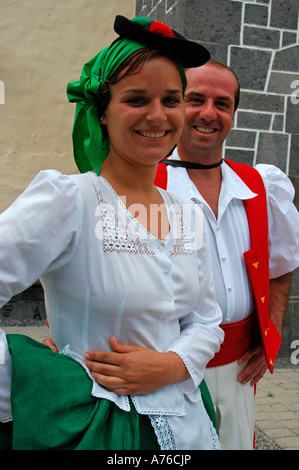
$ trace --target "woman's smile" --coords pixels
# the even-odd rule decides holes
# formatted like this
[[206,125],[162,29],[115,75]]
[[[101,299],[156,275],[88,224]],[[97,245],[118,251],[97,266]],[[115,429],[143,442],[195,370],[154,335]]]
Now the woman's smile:
[[166,136],[169,131],[165,130],[140,130],[135,132],[139,135],[146,138],[153,139],[160,139]]

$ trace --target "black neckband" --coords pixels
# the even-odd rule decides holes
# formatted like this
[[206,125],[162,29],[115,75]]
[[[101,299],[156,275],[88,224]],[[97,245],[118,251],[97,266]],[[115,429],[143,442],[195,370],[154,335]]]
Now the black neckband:
[[221,165],[223,161],[222,159],[218,162],[214,164],[207,165],[198,163],[185,161],[177,160],[171,160],[166,158],[161,160],[160,163],[165,163],[166,165],[170,165],[176,167],[183,167],[189,169],[197,169],[206,170],[215,168]]

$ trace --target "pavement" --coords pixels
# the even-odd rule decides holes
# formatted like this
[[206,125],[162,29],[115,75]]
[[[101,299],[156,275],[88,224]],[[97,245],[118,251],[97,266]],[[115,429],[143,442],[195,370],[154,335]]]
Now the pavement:
[[[277,361],[273,375],[268,371],[258,383],[255,402],[256,450],[299,450],[299,365],[293,365],[287,360]],[[38,341],[41,341],[49,335],[48,327],[44,326],[27,326],[7,327],[3,326],[2,328],[7,334],[12,333],[24,334],[29,336]]]

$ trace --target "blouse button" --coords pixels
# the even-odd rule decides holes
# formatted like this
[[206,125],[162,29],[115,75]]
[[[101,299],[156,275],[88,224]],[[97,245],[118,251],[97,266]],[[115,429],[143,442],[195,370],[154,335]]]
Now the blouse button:
[[222,256],[221,259],[224,263],[226,260],[226,256]]
[[173,300],[171,296],[167,296],[169,297],[167,299],[169,303],[173,301],[171,300]]
[[228,291],[232,291],[232,286],[228,286],[227,289]]
[[165,268],[167,269],[164,269],[164,274],[168,274],[169,273],[169,269]]

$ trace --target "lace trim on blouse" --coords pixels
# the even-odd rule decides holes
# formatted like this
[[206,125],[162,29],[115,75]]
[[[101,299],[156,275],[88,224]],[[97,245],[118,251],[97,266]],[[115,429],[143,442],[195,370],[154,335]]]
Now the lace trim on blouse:
[[0,422],[1,423],[5,424],[6,423],[14,421],[12,420],[14,419],[10,416],[11,417],[3,418],[1,419]]
[[161,450],[176,450],[175,439],[171,427],[170,427],[166,416],[160,415],[149,415],[150,420],[154,430]]
[[[102,178],[116,197],[121,208],[130,220],[129,224],[118,214],[112,205],[105,201],[101,192],[93,185],[98,205],[95,214],[101,218],[96,228],[97,237],[102,240],[104,253],[118,253],[143,254],[154,257],[155,253],[143,239],[157,240],[151,233],[146,230],[128,210],[109,183]],[[184,222],[183,213],[183,209],[179,203],[175,201],[172,206],[173,225],[172,230],[173,236],[175,243],[170,252],[170,256],[189,255],[193,252],[190,247],[187,227]],[[164,241],[169,240],[169,233]]]

